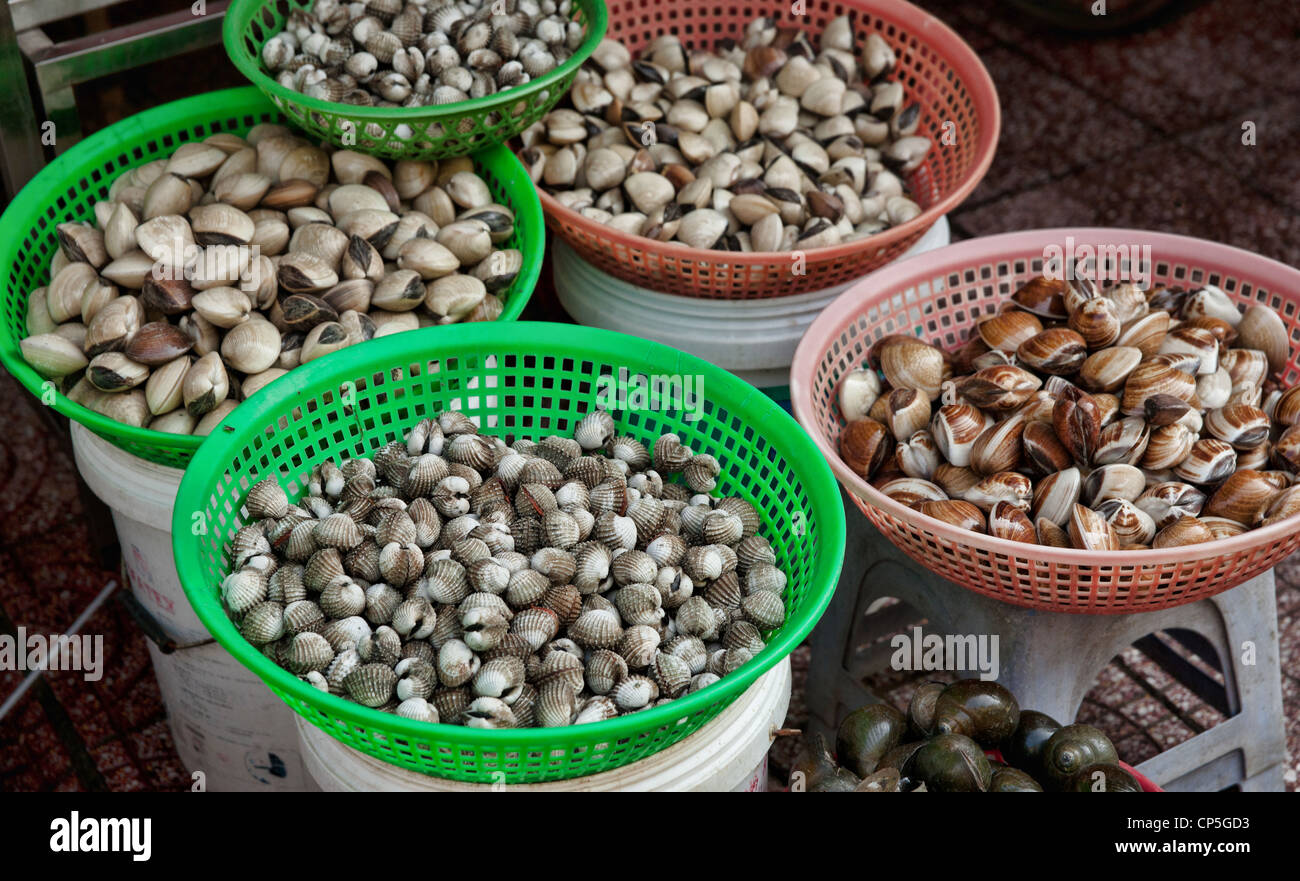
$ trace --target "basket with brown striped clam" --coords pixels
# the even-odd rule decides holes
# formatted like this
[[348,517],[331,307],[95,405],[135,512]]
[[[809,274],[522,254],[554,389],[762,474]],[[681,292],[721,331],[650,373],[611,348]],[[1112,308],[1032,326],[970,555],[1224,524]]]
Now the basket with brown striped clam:
[[1128,282],[1102,290],[1090,281],[1068,282],[1037,277],[1016,290],[1007,308],[979,323],[970,341],[952,356],[912,336],[886,336],[868,352],[869,364],[848,374],[839,388],[841,410],[852,419],[839,439],[843,460],[887,495],[954,525],[1004,538],[1088,550],[1161,548],[1227,537],[1300,513],[1300,488],[1292,489],[1300,456],[1300,387],[1283,389],[1268,380],[1270,362],[1280,366],[1288,358],[1287,331],[1274,309],[1257,303],[1241,314],[1222,290],[1210,285],[1194,291],[1163,287],[1149,293]]
[[[1292,518],[1300,512],[1300,378],[1295,270],[1243,251],[1183,237],[1132,231],[1046,230],[992,237],[951,247],[875,276],[842,295],[810,328],[795,357],[791,388],[796,411],[864,512],[891,540],[924,565],[979,592],[1024,605],[1094,612],[1147,610],[1216,593],[1268,568],[1300,543]],[[1099,249],[1114,244],[1121,232],[1151,245],[1142,275],[1111,275],[1100,285],[1092,272],[1058,273],[1044,257],[1065,231]]]

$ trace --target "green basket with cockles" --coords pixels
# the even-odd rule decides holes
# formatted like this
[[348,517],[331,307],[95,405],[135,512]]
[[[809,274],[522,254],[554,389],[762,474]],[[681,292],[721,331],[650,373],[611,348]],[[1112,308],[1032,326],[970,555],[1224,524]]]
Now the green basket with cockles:
[[[197,614],[216,639],[305,719],[344,743],[378,759],[428,775],[480,783],[535,783],[575,777],[619,768],[655,753],[695,733],[800,644],[823,614],[838,580],[846,538],[842,499],[826,462],[794,420],[761,392],[721,369],[664,345],[602,330],[562,325],[520,322],[465,325],[415,331],[354,346],[288,374],[238,407],[200,449],[179,488],[173,523],[174,554],[181,582]],[[714,495],[743,497],[754,507],[788,584],[784,592],[785,620],[755,657],[719,681],[669,702],[610,720],[562,727],[490,730],[416,721],[376,710],[322,691],[284,669],[243,637],[221,604],[219,586],[231,567],[231,537],[250,520],[244,500],[252,487],[267,477],[277,480],[292,501],[305,496],[313,468],[326,459],[372,455],[385,444],[402,438],[424,417],[455,409],[475,420],[482,433],[535,440],[550,434],[570,435],[581,417],[605,404],[618,432],[650,446],[662,434],[675,433],[695,452],[714,455],[722,465]],[[614,409],[608,391],[619,379],[690,376],[703,399],[699,407],[676,398],[656,409]]]

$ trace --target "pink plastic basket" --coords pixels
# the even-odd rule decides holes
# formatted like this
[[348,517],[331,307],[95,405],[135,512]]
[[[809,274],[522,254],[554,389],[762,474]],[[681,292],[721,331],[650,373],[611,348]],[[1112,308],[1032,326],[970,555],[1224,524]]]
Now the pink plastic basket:
[[[984,595],[1021,606],[1060,612],[1111,614],[1158,610],[1206,598],[1242,583],[1269,568],[1300,546],[1300,525],[1293,519],[1219,541],[1171,549],[1102,553],[1023,544],[963,530],[924,515],[883,495],[848,468],[838,455],[838,437],[845,422],[836,402],[840,377],[865,361],[866,351],[877,338],[890,333],[913,334],[951,351],[962,344],[978,319],[991,314],[1025,281],[1041,273],[1047,248],[1066,248],[1068,239],[1106,255],[1119,245],[1149,247],[1149,261],[1139,253],[1131,263],[1149,273],[1153,282],[1190,287],[1214,283],[1240,303],[1263,302],[1276,310],[1291,333],[1291,359],[1277,379],[1287,386],[1300,381],[1300,271],[1250,252],[1194,238],[1135,230],[1082,228],[1027,231],[967,241],[885,267],[843,293],[814,321],[798,347],[792,367],[791,392],[794,411],[861,510],[881,532],[908,555],[941,576]],[[1120,270],[1129,272],[1130,260],[1119,259]]]
[[726,38],[741,38],[746,22],[770,15],[782,26],[797,26],[819,35],[827,21],[851,13],[859,46],[869,33],[879,33],[895,48],[898,59],[894,76],[922,109],[919,131],[935,144],[923,164],[906,178],[912,195],[923,210],[916,218],[863,240],[806,251],[804,273],[792,272],[792,254],[774,252],[719,252],[624,234],[565,207],[539,186],[539,193],[549,228],[588,262],[604,272],[634,284],[677,295],[712,299],[749,299],[785,296],[826,289],[849,282],[900,257],[942,216],[956,208],[975,188],[991,164],[1000,131],[1000,110],[994,82],[974,51],[954,32],[927,12],[901,0],[808,0],[804,14],[793,14],[787,0],[738,0],[702,4],[694,0],[610,0],[607,38],[620,40],[635,54],[660,34],[675,33],[691,48],[709,48]]

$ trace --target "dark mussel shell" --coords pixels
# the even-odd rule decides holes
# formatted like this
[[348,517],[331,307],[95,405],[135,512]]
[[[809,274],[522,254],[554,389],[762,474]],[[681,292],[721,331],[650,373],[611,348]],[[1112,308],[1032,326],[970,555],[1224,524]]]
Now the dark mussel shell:
[[889,704],[879,703],[862,707],[847,715],[839,726],[836,738],[836,756],[840,764],[862,777],[866,777],[876,770],[882,757],[898,744],[906,731],[907,721],[901,712]]
[[990,788],[990,792],[1042,792],[1043,788],[1032,776],[1016,768],[1005,766],[996,766],[993,770]]
[[810,791],[826,778],[835,776],[837,765],[827,749],[825,740],[820,733],[804,737],[802,745],[791,767],[789,784],[792,791]]
[[861,782],[860,778],[844,767],[837,767],[834,772],[821,778],[813,785],[808,788],[807,792],[851,792],[857,790]]
[[926,682],[919,686],[914,693],[908,708],[907,714],[909,734],[913,738],[919,739],[929,736],[932,730],[935,704],[940,693],[948,686],[944,682]]
[[893,768],[882,768],[863,778],[855,791],[862,792],[897,792],[901,791],[902,778],[898,770]]
[[1084,768],[1070,780],[1066,790],[1074,792],[1143,792],[1140,784],[1133,775],[1117,764],[1111,763],[1097,763]]
[[1105,734],[1095,727],[1086,724],[1076,723],[1061,728],[1052,734],[1042,749],[1041,758],[1044,781],[1050,783],[1058,788],[1064,788],[1082,770],[1094,764],[1112,764],[1119,760],[1114,746]]
[[928,791],[941,792],[987,792],[991,786],[992,768],[982,749],[975,741],[961,734],[939,734],[925,742],[912,758],[911,763],[913,776],[925,784]]
[[877,770],[890,769],[896,769],[906,778],[910,777],[911,768],[910,763],[916,752],[924,745],[924,741],[919,740],[911,742],[900,744],[892,749],[882,757],[877,766]]
[[971,738],[985,748],[994,747],[1013,733],[1018,725],[1020,714],[1019,704],[1009,690],[997,683],[975,679],[966,679],[948,685],[936,698],[932,730],[937,734],[961,734]]
[[1000,746],[1001,753],[1008,764],[1036,776],[1042,775],[1041,757],[1042,749],[1052,735],[1064,726],[1046,714],[1031,710],[1021,711],[1019,722],[1015,730]]

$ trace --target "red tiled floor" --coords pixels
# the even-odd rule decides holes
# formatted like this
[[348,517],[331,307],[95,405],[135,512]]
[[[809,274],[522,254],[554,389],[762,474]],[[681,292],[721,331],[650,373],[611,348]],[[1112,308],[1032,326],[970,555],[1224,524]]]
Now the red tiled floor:
[[[1004,87],[1002,129],[995,158],[987,175],[965,205],[976,206],[1010,193],[1041,187],[1106,157],[1121,157],[1156,138],[1157,134],[1140,122],[1092,95],[1083,94],[1065,78],[1039,70],[1035,62],[1018,52],[999,46],[981,54],[996,83]],[[1033,86],[1016,92],[1014,100],[1005,95],[1021,83]],[[1064,105],[1070,108],[1070,118],[1062,120],[1060,110]]]
[[1294,2],[1259,3],[1254,0],[1219,0],[1183,4],[1184,14],[1166,14],[1133,33],[1104,37],[1084,37],[1053,30],[1022,15],[997,14],[1003,10],[996,4],[964,4],[963,13],[986,29],[992,36],[1034,59],[1046,70],[1059,75],[1168,135],[1220,120],[1279,92],[1278,81],[1259,76],[1260,58],[1277,58],[1276,30],[1296,26]]
[[[1242,247],[1285,262],[1300,263],[1300,215],[1286,207],[1262,199],[1241,181],[1221,172],[1215,165],[1172,142],[1160,142],[1134,153],[1124,162],[1111,166],[1098,162],[1050,183],[979,206],[954,212],[953,219],[967,233],[987,234],[1039,227],[1070,226],[1103,226],[1158,230],[1195,236]],[[1212,197],[1206,192],[1206,180],[1217,179]]]
[[[1300,154],[1293,148],[1300,135],[1300,95],[1292,93],[1273,102],[1246,108],[1232,117],[1179,135],[1178,144],[1220,166],[1223,172],[1237,178],[1263,198],[1284,204],[1293,209],[1300,209]],[[1248,133],[1243,127],[1247,122],[1253,126],[1254,144],[1242,142]]]

